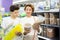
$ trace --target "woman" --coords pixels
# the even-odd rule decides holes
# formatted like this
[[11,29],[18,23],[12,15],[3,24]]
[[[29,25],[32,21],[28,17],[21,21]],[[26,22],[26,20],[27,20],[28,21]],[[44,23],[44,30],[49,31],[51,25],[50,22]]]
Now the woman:
[[[22,18],[22,22],[25,29],[25,24],[29,24],[32,25],[27,27],[31,27],[30,32],[29,32],[25,35],[24,40],[34,40],[38,40],[37,35],[38,31],[37,30],[35,31],[32,26],[35,22],[40,22],[38,18],[38,17],[30,15],[34,12],[34,6],[30,4],[27,4],[24,9],[24,10],[26,13],[26,17]],[[35,38],[34,33],[34,31],[36,36]],[[41,33],[41,29],[40,27],[40,31]],[[26,37],[27,37],[27,38],[26,39]],[[35,39],[33,39],[33,38],[34,38]]]

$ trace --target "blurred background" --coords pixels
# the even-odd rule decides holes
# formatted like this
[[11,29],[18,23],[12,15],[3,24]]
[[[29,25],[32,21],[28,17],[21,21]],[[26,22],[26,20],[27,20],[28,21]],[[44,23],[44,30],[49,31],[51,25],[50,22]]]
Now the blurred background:
[[[12,5],[16,5],[20,7],[19,12],[19,17],[21,18],[26,16],[26,13],[24,11],[24,7],[26,4],[30,4],[34,5],[34,9],[35,8],[33,15],[32,13],[33,16],[38,16],[40,20],[42,20],[46,19],[42,24],[41,26],[43,30],[44,31],[40,34],[38,34],[38,38],[42,40],[42,39],[46,40],[50,39],[49,40],[53,39],[51,40],[60,40],[59,38],[60,34],[59,36],[60,32],[60,28],[59,30],[60,26],[60,19],[59,15],[60,17],[59,11],[60,5],[59,0],[0,0],[0,25],[2,21],[3,16],[4,17],[6,17],[10,16],[10,12],[9,7]],[[3,34],[3,30],[0,26],[0,40],[1,40]]]

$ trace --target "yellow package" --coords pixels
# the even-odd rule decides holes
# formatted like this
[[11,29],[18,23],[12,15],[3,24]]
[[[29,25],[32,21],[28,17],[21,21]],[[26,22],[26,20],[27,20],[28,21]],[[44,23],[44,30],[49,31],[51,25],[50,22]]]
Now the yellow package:
[[4,40],[11,40],[17,35],[14,33],[19,32],[23,33],[23,30],[24,32],[23,28],[21,24],[18,24],[13,28],[12,29],[9,33],[6,34],[8,35],[5,35]]

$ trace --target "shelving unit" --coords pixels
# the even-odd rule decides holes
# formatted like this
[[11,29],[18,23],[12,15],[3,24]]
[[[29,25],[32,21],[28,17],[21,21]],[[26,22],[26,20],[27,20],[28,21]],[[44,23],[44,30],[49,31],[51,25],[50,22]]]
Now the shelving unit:
[[[51,40],[52,39],[52,40],[59,40],[59,28],[60,28],[60,26],[57,25],[52,25],[52,24],[42,24],[41,26],[43,26],[43,29],[45,26],[46,28],[53,28],[56,29],[54,31],[57,31],[55,33],[56,36],[52,38],[50,38],[47,35],[46,36],[42,36],[40,35],[40,38],[46,39],[45,40]],[[57,32],[57,33],[56,33]]]
[[42,38],[44,40],[52,40],[50,39],[42,36],[38,36],[38,38]]
[[[52,14],[58,13],[59,15],[58,16],[59,17],[59,20],[60,20],[60,13],[59,13],[59,9],[53,9],[53,10],[49,10],[49,11],[36,11],[34,12],[36,15],[39,15],[39,14],[47,14],[48,13],[48,14],[51,14],[52,13]],[[55,28],[56,29],[58,28],[58,30],[57,30],[59,34],[58,35],[60,35],[60,25],[57,25],[57,24],[48,24],[48,23],[47,24],[42,24],[41,26],[45,27],[45,28]],[[44,39],[44,40],[60,40],[60,38],[59,38],[60,36],[58,36],[58,38],[49,38],[45,36],[42,36],[40,35],[38,36],[38,38]],[[45,30],[43,29],[43,30]],[[59,21],[60,22],[60,21]],[[60,24],[60,23],[59,23]]]
[[48,10],[41,10],[37,11],[39,10],[34,11],[34,13],[42,13],[53,12],[59,12],[59,9],[52,9]]

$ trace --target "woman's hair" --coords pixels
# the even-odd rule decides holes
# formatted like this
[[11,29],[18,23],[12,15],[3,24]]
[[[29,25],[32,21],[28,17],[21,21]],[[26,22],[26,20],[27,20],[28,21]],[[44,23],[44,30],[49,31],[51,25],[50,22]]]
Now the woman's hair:
[[13,12],[16,10],[19,10],[19,7],[16,5],[11,5],[10,7],[10,11]]
[[28,6],[32,8],[32,12],[34,12],[34,6],[31,4],[27,4],[27,5],[26,4],[24,9],[25,11],[27,6],[28,7]]

